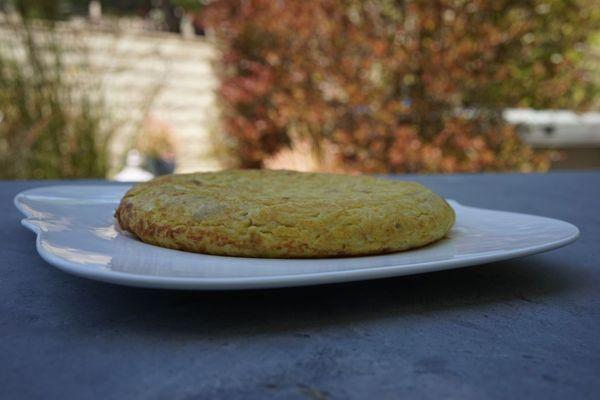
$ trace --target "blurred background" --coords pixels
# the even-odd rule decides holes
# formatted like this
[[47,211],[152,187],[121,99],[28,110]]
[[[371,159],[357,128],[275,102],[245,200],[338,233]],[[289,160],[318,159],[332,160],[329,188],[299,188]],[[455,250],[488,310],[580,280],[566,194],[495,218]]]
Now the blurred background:
[[428,0],[303,0],[124,0],[0,0],[0,179],[105,178],[121,180],[145,180],[160,174],[233,168],[277,168],[354,173],[437,173],[515,171],[520,172],[600,168],[600,8],[595,0]]

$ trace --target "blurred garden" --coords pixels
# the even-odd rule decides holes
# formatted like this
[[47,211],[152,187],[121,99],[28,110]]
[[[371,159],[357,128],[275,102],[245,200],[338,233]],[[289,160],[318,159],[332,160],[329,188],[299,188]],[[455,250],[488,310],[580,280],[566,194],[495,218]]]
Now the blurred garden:
[[[278,168],[355,173],[433,173],[513,171],[547,171],[570,157],[571,166],[584,153],[600,162],[600,133],[595,121],[599,105],[600,10],[593,0],[498,0],[401,0],[307,0],[125,1],[12,1],[0,1],[0,179],[26,179],[112,177],[122,170],[133,149],[145,160],[139,165],[154,174],[235,167],[250,168]],[[540,143],[528,140],[527,131],[513,115],[520,110],[565,115],[578,121],[592,121],[592,125],[580,125],[584,133],[556,133],[543,121]],[[564,150],[559,143],[570,143],[568,135],[585,137],[576,143],[580,153]],[[116,48],[129,62],[110,69],[105,64],[120,58],[109,53]],[[167,64],[139,56],[142,46],[148,57],[161,53]]]

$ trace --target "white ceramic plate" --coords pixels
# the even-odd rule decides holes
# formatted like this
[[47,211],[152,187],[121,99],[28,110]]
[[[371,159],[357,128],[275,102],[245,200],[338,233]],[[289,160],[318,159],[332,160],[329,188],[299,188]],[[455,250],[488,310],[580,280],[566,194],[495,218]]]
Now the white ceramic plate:
[[580,233],[575,226],[559,220],[529,215],[473,208],[450,202],[457,213],[457,220],[448,237],[434,244],[415,250],[385,255],[361,257],[321,259],[261,259],[215,256],[177,251],[146,244],[121,231],[115,223],[113,213],[128,186],[119,185],[99,186],[72,185],[43,187],[25,191],[15,197],[15,206],[28,217],[22,221],[23,225],[37,234],[37,250],[46,261],[64,271],[87,278],[125,285],[177,289],[242,289],[299,286],[381,278],[468,266],[533,254],[561,247],[575,240]]

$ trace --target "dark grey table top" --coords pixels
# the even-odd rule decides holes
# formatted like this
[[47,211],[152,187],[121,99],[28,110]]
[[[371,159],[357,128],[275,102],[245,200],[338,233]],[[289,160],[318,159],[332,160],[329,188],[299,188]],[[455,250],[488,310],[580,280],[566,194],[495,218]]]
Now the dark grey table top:
[[45,263],[35,252],[34,235],[19,225],[21,217],[12,204],[12,197],[23,189],[57,182],[0,182],[0,261],[0,399],[24,398],[183,399],[225,398],[334,399],[356,398],[393,399],[402,397],[479,399],[487,398],[600,399],[600,172],[536,175],[465,175],[414,177],[440,193],[468,205],[544,215],[569,221],[580,228],[582,235],[577,242],[559,250],[515,260],[461,269],[382,280],[316,287],[239,292],[183,292],[130,288],[84,280],[61,272]]

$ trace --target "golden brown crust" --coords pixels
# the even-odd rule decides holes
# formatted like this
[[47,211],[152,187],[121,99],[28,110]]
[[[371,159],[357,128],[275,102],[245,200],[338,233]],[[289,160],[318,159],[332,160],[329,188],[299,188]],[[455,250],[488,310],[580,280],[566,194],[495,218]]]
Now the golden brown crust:
[[417,183],[396,181],[371,177],[261,170],[232,170],[219,172],[164,176],[135,186],[124,196],[115,214],[121,227],[148,243],[170,248],[217,255],[276,258],[308,258],[362,255],[388,253],[422,246],[440,239],[448,232],[454,222],[454,211],[442,198]]

